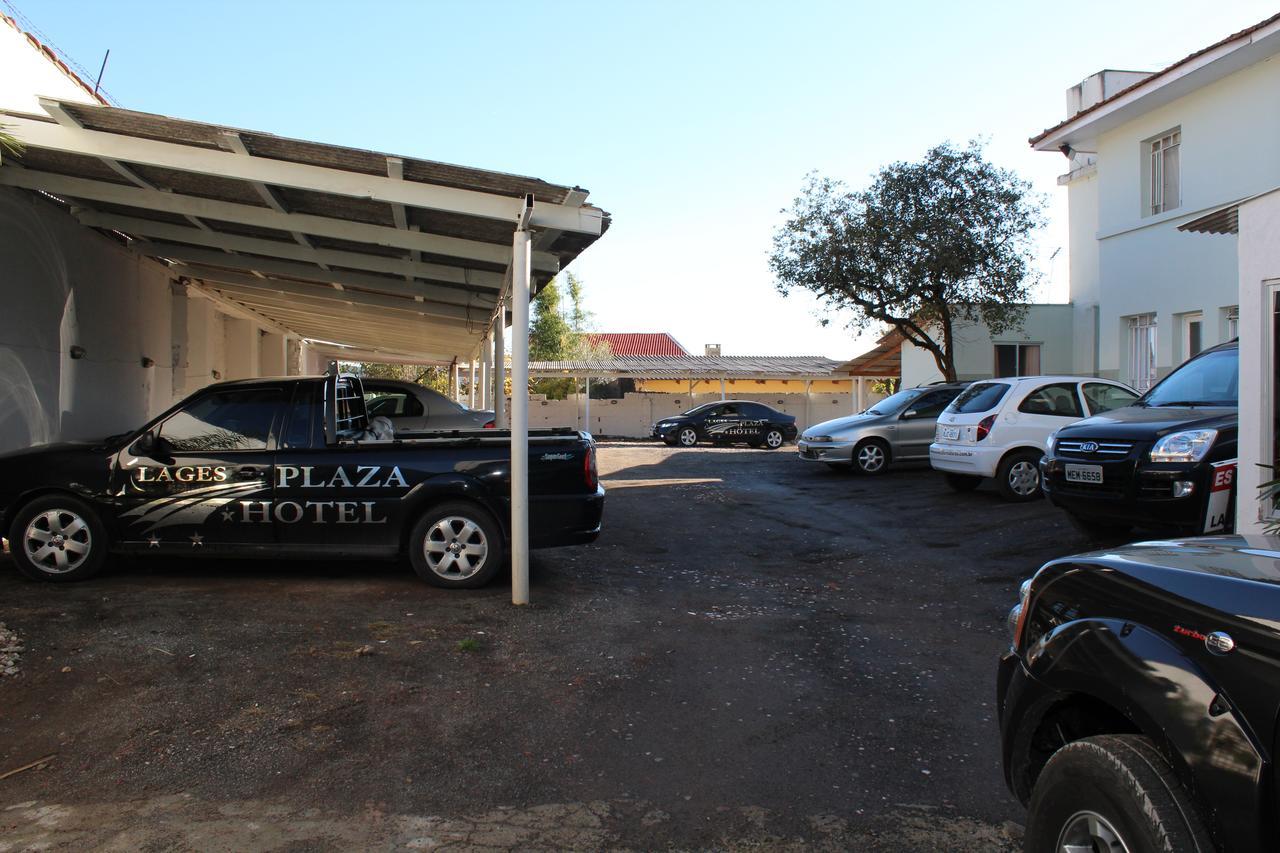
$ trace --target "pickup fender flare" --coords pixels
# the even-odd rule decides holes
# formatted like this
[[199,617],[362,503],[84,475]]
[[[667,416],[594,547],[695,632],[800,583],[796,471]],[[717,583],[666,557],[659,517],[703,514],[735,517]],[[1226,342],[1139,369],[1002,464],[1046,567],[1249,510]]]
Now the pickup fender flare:
[[1263,800],[1268,759],[1257,733],[1250,731],[1210,676],[1165,635],[1135,623],[1111,619],[1083,619],[1060,626],[1027,651],[1027,670],[1038,683],[1060,694],[1088,696],[1105,703],[1129,719],[1165,753],[1186,788],[1203,806],[1217,835],[1227,841],[1227,849],[1260,850],[1258,815],[1265,814],[1269,803]]
[[416,518],[427,506],[451,499],[464,499],[478,504],[493,516],[501,529],[504,537],[509,537],[509,519],[506,512],[508,501],[494,495],[493,490],[478,478],[456,472],[450,472],[427,478],[411,488],[402,499],[403,536],[406,540]]

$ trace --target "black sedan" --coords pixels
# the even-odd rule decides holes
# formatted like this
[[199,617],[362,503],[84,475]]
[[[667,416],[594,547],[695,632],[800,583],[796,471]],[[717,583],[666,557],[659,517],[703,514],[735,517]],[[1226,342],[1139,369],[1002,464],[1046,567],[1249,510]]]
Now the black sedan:
[[777,449],[787,442],[794,441],[798,433],[794,417],[759,403],[748,401],[719,401],[698,406],[679,415],[663,418],[654,424],[651,435],[673,446],[693,447],[701,441],[717,444],[744,443],[750,446]]

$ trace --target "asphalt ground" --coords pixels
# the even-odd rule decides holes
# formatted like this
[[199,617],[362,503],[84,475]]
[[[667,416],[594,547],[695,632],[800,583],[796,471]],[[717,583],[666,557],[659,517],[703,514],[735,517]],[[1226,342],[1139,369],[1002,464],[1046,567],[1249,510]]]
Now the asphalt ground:
[[0,853],[31,849],[701,849],[1014,850],[1024,813],[1002,784],[994,703],[995,660],[1008,641],[1004,621],[1020,581],[1046,560],[1087,547],[1047,503],[1007,504],[990,487],[956,495],[926,466],[859,478],[800,461],[792,449],[670,448],[606,441],[598,457],[608,493],[604,532],[596,545],[534,552],[532,606],[513,608],[506,581],[475,592],[444,591],[423,584],[403,565],[372,563],[129,560],[87,583],[55,585],[28,582],[0,558],[0,620],[23,639],[18,676],[0,678],[0,775],[48,757],[42,764],[0,779]]

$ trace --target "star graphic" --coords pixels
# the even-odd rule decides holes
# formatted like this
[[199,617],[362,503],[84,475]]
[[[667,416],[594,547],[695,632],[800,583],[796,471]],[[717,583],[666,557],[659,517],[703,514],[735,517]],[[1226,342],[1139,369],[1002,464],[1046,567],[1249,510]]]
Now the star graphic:
[[221,511],[221,517],[224,522],[232,522],[234,518],[233,513],[230,509],[225,509]]
[[198,533],[194,533],[189,537],[191,541],[193,547],[203,547],[203,536]]
[[147,541],[150,548],[158,548],[160,544],[160,539],[154,534],[152,534]]

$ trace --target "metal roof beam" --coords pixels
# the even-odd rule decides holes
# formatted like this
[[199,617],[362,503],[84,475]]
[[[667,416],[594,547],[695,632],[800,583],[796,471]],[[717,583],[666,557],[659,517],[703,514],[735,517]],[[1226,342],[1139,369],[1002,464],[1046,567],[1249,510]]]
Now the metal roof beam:
[[333,249],[319,249],[274,240],[206,231],[147,219],[88,211],[76,213],[77,220],[88,226],[106,228],[127,233],[221,249],[322,265],[331,265],[460,284],[496,290],[502,283],[502,275],[496,272],[476,271],[450,266]]
[[[309,214],[293,213],[151,189],[139,188],[27,169],[10,168],[8,163],[0,171],[0,184],[51,193],[55,195],[166,212],[191,217],[200,217],[285,231],[295,230],[308,234],[430,253],[474,261],[505,264],[509,261],[510,250],[505,245],[427,234],[414,230],[401,231],[390,227]],[[559,268],[558,258],[553,253],[535,253],[535,269],[556,273]]]
[[[481,322],[487,317],[487,309],[481,306],[471,309],[462,306],[423,302],[379,294],[372,294],[348,290],[339,292],[318,287],[230,273],[214,273],[195,276],[206,282],[217,282],[219,288],[234,292],[254,292],[260,294],[276,294],[324,301],[332,306],[349,305],[358,305],[411,313],[416,316],[425,316]],[[322,309],[295,300],[294,304],[305,305],[309,308]]]
[[[232,153],[227,151],[67,126],[43,121],[18,113],[7,113],[6,120],[14,134],[28,146],[235,179],[411,206],[515,223],[523,211],[524,199],[477,191],[354,172],[313,165]],[[532,218],[533,227],[558,229],[599,236],[603,230],[603,212],[593,207],[571,207],[550,203],[540,203]],[[40,104],[51,115],[62,108],[58,100],[41,97]]]
[[452,304],[484,306],[490,312],[497,301],[494,294],[419,282],[409,283],[399,280],[354,271],[336,270],[325,272],[306,264],[276,259],[223,254],[211,249],[156,242],[137,245],[137,250],[146,254],[159,256],[198,270],[205,269],[201,265],[230,268],[251,273],[268,274],[313,281],[329,285],[336,284]]

